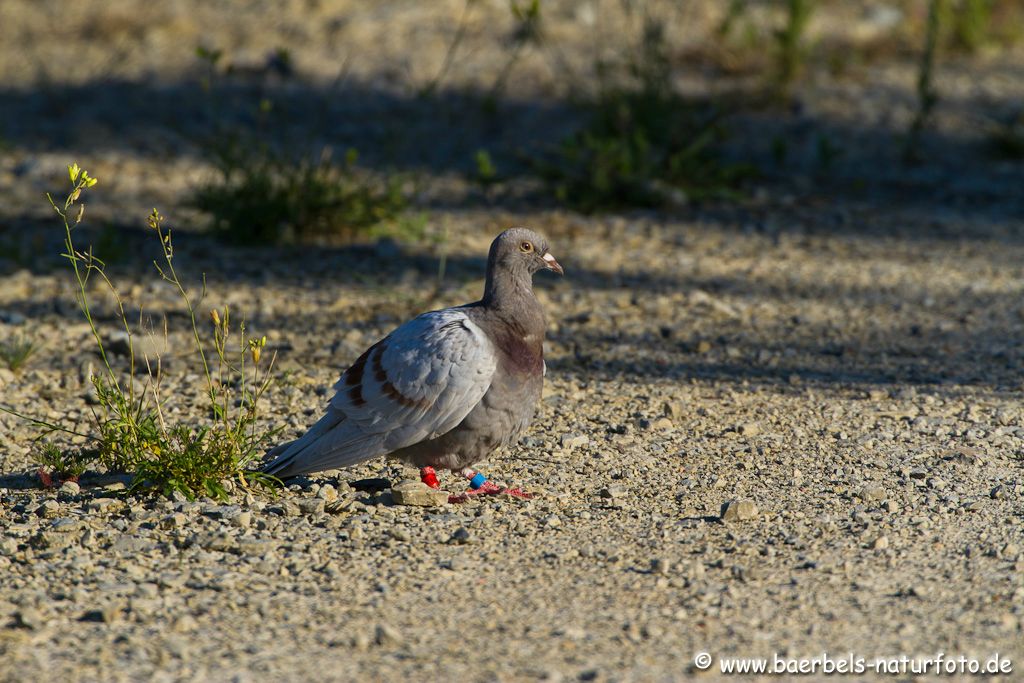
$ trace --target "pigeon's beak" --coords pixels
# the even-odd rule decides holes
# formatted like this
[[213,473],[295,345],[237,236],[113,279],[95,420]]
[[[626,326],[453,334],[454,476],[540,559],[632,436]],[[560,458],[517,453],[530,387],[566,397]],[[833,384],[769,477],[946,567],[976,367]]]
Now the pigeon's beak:
[[561,275],[565,274],[561,266],[549,251],[542,256],[546,268],[555,272]]

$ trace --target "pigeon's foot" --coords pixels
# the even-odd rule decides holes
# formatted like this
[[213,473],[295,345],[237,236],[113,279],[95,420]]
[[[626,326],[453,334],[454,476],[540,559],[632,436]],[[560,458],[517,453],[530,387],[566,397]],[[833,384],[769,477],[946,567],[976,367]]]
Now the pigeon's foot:
[[533,494],[528,493],[519,488],[508,488],[499,486],[488,480],[481,473],[468,469],[462,470],[462,475],[470,480],[470,489],[460,494],[450,496],[449,503],[459,503],[468,501],[472,496],[487,495],[506,495],[512,497],[524,499],[531,499]]
[[440,489],[440,485],[436,475],[436,471],[432,466],[428,466],[420,468],[420,477],[422,482],[431,488],[436,489]]

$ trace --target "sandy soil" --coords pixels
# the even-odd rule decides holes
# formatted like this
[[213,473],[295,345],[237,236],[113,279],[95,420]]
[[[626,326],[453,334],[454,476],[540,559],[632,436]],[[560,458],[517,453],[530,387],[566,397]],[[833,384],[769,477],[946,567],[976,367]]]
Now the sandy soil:
[[[733,153],[765,164],[766,172],[741,203],[590,217],[566,211],[533,194],[529,178],[508,181],[507,194],[482,192],[464,178],[477,148],[488,148],[511,174],[518,149],[556,140],[575,124],[563,70],[591,66],[596,49],[615,49],[616,26],[636,27],[613,3],[556,3],[547,29],[561,48],[528,51],[495,118],[479,114],[467,92],[491,87],[513,27],[503,2],[476,5],[464,47],[436,101],[414,95],[438,71],[462,3],[259,3],[230,11],[194,2],[7,2],[0,30],[0,189],[0,339],[26,333],[43,344],[23,371],[0,370],[2,403],[84,428],[89,422],[84,379],[95,360],[59,255],[61,235],[40,194],[61,189],[65,164],[74,159],[102,179],[89,200],[83,235],[109,245],[113,274],[132,304],[171,317],[165,388],[174,417],[199,420],[199,385],[173,295],[146,265],[158,252],[141,225],[154,204],[179,228],[177,259],[192,282],[207,273],[210,305],[231,304],[278,353],[280,375],[269,393],[268,424],[295,435],[316,418],[337,375],[369,344],[415,313],[478,297],[487,243],[503,227],[524,223],[547,234],[567,277],[537,279],[549,316],[548,379],[541,416],[523,443],[480,466],[490,476],[543,494],[533,501],[491,500],[428,509],[392,505],[385,483],[415,476],[383,461],[294,482],[278,495],[236,492],[228,503],[122,497],[123,480],[95,475],[61,491],[38,488],[30,425],[0,414],[0,680],[533,680],[672,681],[695,674],[694,656],[859,655],[866,657],[1003,654],[1024,668],[1024,427],[1020,396],[1024,346],[1023,166],[985,153],[990,129],[1024,98],[1018,55],[1002,53],[947,64],[938,83],[944,97],[923,147],[925,165],[898,164],[900,135],[913,110],[913,68],[904,62],[861,65],[839,81],[812,72],[793,111],[747,110],[734,118]],[[252,93],[271,96],[284,113],[273,135],[304,135],[305,144],[358,145],[369,170],[415,173],[433,244],[228,248],[207,238],[184,198],[209,170],[201,151],[210,116],[195,45],[222,48],[236,72],[217,76],[230,119],[244,127]],[[719,72],[694,69],[680,86],[707,95],[735,84]],[[289,48],[296,70],[289,78],[259,71],[275,48]],[[690,8],[694,36],[715,21],[714,11]],[[791,142],[785,160],[771,161],[773,135]],[[819,157],[823,136],[842,151],[825,167]],[[109,301],[100,301],[100,324],[115,329]]]

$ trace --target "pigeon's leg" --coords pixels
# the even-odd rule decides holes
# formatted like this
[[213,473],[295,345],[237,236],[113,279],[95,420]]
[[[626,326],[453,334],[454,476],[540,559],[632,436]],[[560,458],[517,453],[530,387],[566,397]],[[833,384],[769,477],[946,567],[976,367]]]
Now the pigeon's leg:
[[427,466],[420,468],[420,477],[422,482],[431,488],[436,489],[440,489],[440,485],[436,475],[436,472],[434,468],[430,466]]
[[511,489],[501,487],[488,480],[484,475],[469,468],[465,468],[459,473],[470,481],[470,489],[461,494],[451,496],[448,501],[452,503],[467,501],[471,496],[480,495],[487,495],[504,494],[518,498],[529,499],[534,495],[525,492],[518,488]]

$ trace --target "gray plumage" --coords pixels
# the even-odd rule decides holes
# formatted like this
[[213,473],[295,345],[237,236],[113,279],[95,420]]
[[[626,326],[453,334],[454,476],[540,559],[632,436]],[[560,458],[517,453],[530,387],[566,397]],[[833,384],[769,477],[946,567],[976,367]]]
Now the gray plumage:
[[472,304],[425,313],[406,323],[366,350],[340,378],[326,414],[300,438],[272,449],[262,471],[282,478],[352,465],[387,454],[414,465],[457,470],[469,466],[497,448],[516,442],[531,422],[541,394],[545,368],[543,359],[544,313],[532,290],[532,275],[542,268],[562,272],[543,237],[525,228],[512,228],[501,233],[490,246],[483,298]]

